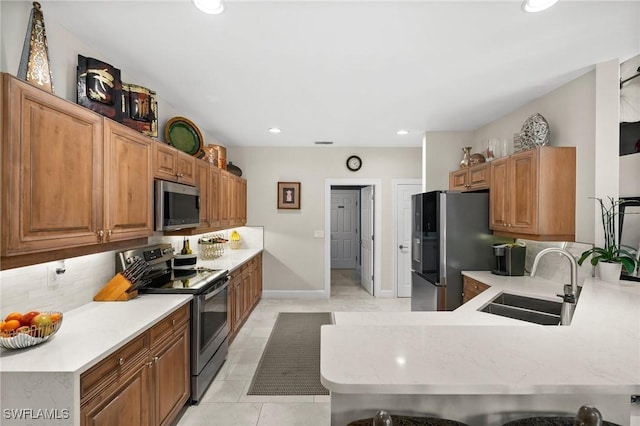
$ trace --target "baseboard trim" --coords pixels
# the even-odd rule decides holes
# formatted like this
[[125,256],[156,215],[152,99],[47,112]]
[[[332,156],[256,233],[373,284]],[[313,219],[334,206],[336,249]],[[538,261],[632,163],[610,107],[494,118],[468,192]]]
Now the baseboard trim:
[[377,293],[376,298],[394,298],[394,291],[392,290],[380,290],[378,294]]
[[328,298],[328,297],[324,290],[263,290],[262,294],[262,298],[269,299],[275,299],[273,298],[282,299],[319,299]]

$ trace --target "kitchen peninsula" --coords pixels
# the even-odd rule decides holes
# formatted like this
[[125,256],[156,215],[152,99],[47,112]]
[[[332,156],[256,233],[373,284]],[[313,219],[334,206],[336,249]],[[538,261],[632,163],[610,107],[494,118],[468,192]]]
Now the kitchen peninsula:
[[447,418],[473,425],[500,425],[509,420],[545,413],[573,415],[582,404],[591,404],[599,408],[605,419],[623,425],[631,424],[632,412],[629,396],[640,393],[640,285],[623,281],[616,285],[590,278],[585,281],[571,326],[541,326],[478,311],[502,291],[551,300],[559,300],[554,296],[562,291],[561,284],[537,278],[495,276],[488,272],[463,272],[467,276],[491,287],[452,312],[421,312],[387,313],[335,312],[335,325],[323,326],[321,349],[321,381],[331,392],[332,424],[346,424],[354,420],[371,416],[382,408],[396,413]]

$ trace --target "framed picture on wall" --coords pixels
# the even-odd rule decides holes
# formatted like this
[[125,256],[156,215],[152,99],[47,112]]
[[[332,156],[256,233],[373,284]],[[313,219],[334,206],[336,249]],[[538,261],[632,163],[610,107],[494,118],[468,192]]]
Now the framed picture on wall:
[[278,182],[277,209],[300,209],[300,198],[301,182]]

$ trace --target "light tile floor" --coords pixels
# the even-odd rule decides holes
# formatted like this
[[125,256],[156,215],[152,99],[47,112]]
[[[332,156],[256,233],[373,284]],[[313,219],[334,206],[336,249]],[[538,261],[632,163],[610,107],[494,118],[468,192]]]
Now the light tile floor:
[[327,299],[262,299],[251,314],[231,345],[227,359],[214,381],[198,405],[189,407],[179,422],[178,426],[289,426],[297,425],[314,426],[330,426],[330,396],[250,396],[246,394],[252,378],[279,312],[387,311],[410,311],[410,299],[384,299],[371,297],[359,284],[359,274],[353,270],[331,270],[331,297]]

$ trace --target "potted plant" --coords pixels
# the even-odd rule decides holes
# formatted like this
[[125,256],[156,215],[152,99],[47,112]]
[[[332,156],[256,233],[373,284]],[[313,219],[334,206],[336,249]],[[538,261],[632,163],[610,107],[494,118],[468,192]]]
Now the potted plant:
[[636,267],[636,261],[632,253],[624,248],[617,242],[616,221],[616,217],[619,213],[617,208],[626,201],[622,200],[615,200],[611,197],[608,197],[610,206],[608,208],[602,198],[593,198],[600,203],[603,229],[605,242],[603,247],[594,247],[582,253],[577,263],[580,265],[591,255],[591,265],[598,265],[600,278],[605,281],[617,282],[620,277],[621,268],[624,267],[629,274],[633,273]]

